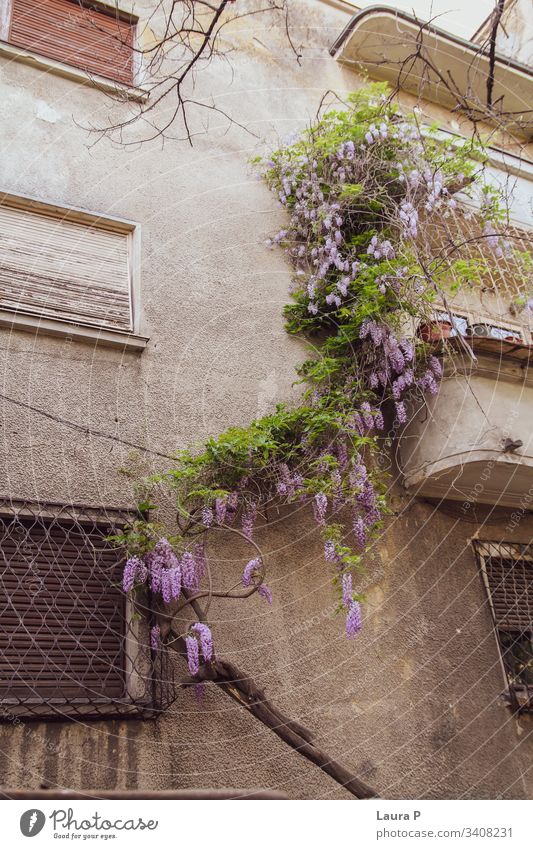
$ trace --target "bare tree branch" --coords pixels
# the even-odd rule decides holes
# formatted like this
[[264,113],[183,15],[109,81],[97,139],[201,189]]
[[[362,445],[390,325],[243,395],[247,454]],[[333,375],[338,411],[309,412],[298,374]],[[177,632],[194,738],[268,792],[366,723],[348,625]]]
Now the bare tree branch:
[[217,659],[211,663],[204,665],[200,670],[198,676],[183,683],[192,685],[201,682],[213,682],[231,698],[255,717],[287,744],[305,758],[316,765],[356,798],[360,799],[379,798],[376,791],[354,775],[317,746],[310,731],[298,723],[286,717],[265,695],[263,690],[245,673],[240,670],[233,664],[227,661]]
[[200,670],[200,680],[212,681],[236,702],[247,710],[293,749],[317,766],[358,799],[378,798],[376,791],[371,788],[328,755],[316,745],[310,732],[298,723],[289,719],[267,699],[264,693],[249,676],[227,661],[217,660]]
[[[121,147],[133,146],[159,138],[192,141],[194,137],[207,129],[195,130],[191,122],[191,112],[201,110],[219,115],[230,126],[234,125],[250,133],[248,128],[236,120],[211,97],[204,99],[193,96],[199,70],[204,71],[214,59],[226,59],[235,49],[223,40],[224,31],[231,25],[246,18],[271,13],[278,15],[289,47],[298,63],[301,59],[301,49],[296,46],[291,34],[288,0],[257,0],[237,12],[239,0],[217,0],[211,3],[200,0],[173,0],[168,9],[165,0],[159,0],[144,27],[139,40],[141,45],[146,35],[149,39],[148,45],[130,47],[141,65],[144,79],[143,87],[149,95],[149,100],[139,104],[133,114],[121,121],[103,126],[93,126],[89,128],[99,138],[106,136],[117,137]],[[138,123],[145,124],[151,129],[141,140],[130,141],[124,137],[124,130]],[[169,115],[162,117],[158,109],[168,100],[172,104]],[[123,92],[106,93],[112,100],[124,101]],[[180,128],[179,135],[168,135],[174,125]],[[114,39],[125,46],[123,36],[115,35]],[[100,30],[97,20],[91,20],[91,27]],[[82,6],[86,0],[77,0]]]
[[490,37],[489,60],[489,71],[487,79],[487,106],[491,110],[493,102],[493,93],[495,78],[496,44],[497,34],[505,4],[505,0],[497,0],[497,2],[492,17],[492,21]]

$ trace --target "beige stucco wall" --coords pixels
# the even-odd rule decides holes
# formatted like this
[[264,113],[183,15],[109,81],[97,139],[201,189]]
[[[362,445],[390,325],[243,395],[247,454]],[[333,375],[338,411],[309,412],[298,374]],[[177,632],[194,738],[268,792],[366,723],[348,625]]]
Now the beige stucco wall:
[[[281,314],[291,274],[282,254],[267,250],[263,241],[283,222],[283,214],[247,164],[266,137],[274,142],[311,121],[324,90],[348,91],[360,81],[335,63],[326,50],[346,21],[339,9],[311,0],[293,0],[296,40],[308,44],[300,68],[277,30],[259,17],[234,33],[233,76],[225,64],[213,64],[199,83],[256,135],[225,127],[212,115],[210,134],[198,136],[192,149],[186,142],[151,143],[123,150],[104,139],[97,144],[85,128],[127,113],[97,90],[2,59],[3,152],[0,185],[5,190],[134,220],[142,225],[143,326],[151,341],[142,356],[0,329],[2,393],[50,413],[165,453],[267,411],[277,400],[295,398],[293,365],[303,357],[303,344],[285,335]],[[481,523],[480,537],[530,539],[532,522],[526,517],[513,532],[505,530],[506,518],[490,527],[474,516],[459,520],[452,511],[405,499],[398,488],[394,515],[369,566],[366,630],[354,644],[345,640],[340,619],[332,616],[333,594],[309,516],[300,515],[279,521],[265,539],[275,600],[272,609],[255,599],[248,605],[217,607],[213,619],[220,652],[254,674],[288,713],[312,728],[323,745],[386,796],[531,796],[524,774],[531,759],[527,721],[516,722],[498,700],[502,684],[493,634],[469,541]],[[264,786],[301,798],[348,795],[221,694],[210,691],[200,713],[190,692],[180,692],[173,708],[157,722],[46,723],[0,727],[0,767],[3,786],[95,788],[128,787],[146,788]],[[131,502],[131,483],[116,470],[132,460],[130,447],[77,431],[0,398],[2,427],[1,476],[3,492],[12,496],[111,504]],[[161,459],[138,452],[140,466],[159,467]],[[134,4],[144,16],[151,3]]]

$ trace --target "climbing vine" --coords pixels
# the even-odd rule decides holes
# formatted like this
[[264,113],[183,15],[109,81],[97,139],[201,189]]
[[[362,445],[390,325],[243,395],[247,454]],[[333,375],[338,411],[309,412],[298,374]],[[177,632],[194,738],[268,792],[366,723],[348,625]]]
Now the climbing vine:
[[[391,101],[385,85],[375,84],[355,93],[269,157],[254,163],[287,214],[287,225],[268,242],[285,250],[294,269],[291,303],[285,309],[287,332],[313,338],[313,353],[297,370],[303,391],[298,406],[278,405],[271,414],[207,440],[203,448],[180,451],[172,468],[150,479],[141,508],[156,517],[134,523],[116,542],[127,545],[129,556],[123,578],[124,591],[143,599],[148,588],[156,616],[150,637],[155,650],[161,642],[182,645],[193,681],[214,656],[213,639],[207,619],[212,598],[246,598],[256,593],[268,603],[273,599],[266,581],[268,565],[253,532],[272,504],[309,503],[323,538],[324,554],[349,638],[360,632],[362,595],[356,589],[363,554],[380,529],[387,510],[385,476],[379,471],[380,440],[391,427],[404,425],[412,399],[437,392],[443,366],[433,347],[415,333],[419,323],[431,323],[436,308],[447,310],[447,294],[481,279],[485,265],[513,250],[504,237],[505,205],[484,177],[485,154],[479,143],[442,135],[436,127],[422,126],[419,113],[405,114]],[[206,558],[205,538],[218,532],[238,535],[250,545],[250,557],[229,589],[219,587]],[[488,259],[471,258],[460,225],[464,218],[474,222],[490,254]],[[152,500],[161,487],[172,494],[177,520],[171,532],[160,519]],[[176,625],[181,611],[188,605],[196,620],[184,631]]]

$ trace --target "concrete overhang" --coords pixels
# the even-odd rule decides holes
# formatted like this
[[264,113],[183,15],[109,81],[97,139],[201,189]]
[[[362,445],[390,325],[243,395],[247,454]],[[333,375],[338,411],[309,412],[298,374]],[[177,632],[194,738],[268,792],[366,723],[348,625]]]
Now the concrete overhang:
[[[413,496],[495,505],[500,507],[533,509],[533,434],[531,428],[533,416],[533,349],[528,344],[478,338],[468,340],[476,355],[475,361],[462,357],[444,358],[445,373],[437,395],[409,403],[408,421],[401,435],[398,455],[406,489]],[[449,344],[458,352],[462,349],[451,340]]]
[[[384,80],[404,90],[449,109],[457,107],[457,101],[447,83],[467,97],[472,111],[486,103],[489,56],[478,45],[424,22],[405,12],[388,7],[376,5],[357,12],[350,20],[331,48],[330,53],[343,64],[365,72],[374,79]],[[500,54],[496,54],[493,106],[494,113],[505,113],[509,129],[533,139],[533,70]],[[422,39],[423,49],[432,69],[416,53]]]

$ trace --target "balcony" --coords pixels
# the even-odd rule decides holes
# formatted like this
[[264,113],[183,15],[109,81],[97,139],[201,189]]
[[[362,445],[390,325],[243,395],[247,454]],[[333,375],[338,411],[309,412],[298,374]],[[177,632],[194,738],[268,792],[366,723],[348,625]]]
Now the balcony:
[[427,397],[409,410],[408,423],[403,430],[400,441],[400,455],[404,484],[412,495],[442,499],[533,509],[533,347],[523,343],[480,337],[468,341],[477,358],[473,361],[460,338],[448,339],[446,349],[454,348],[457,354],[453,358],[444,353],[444,375],[438,395]]

